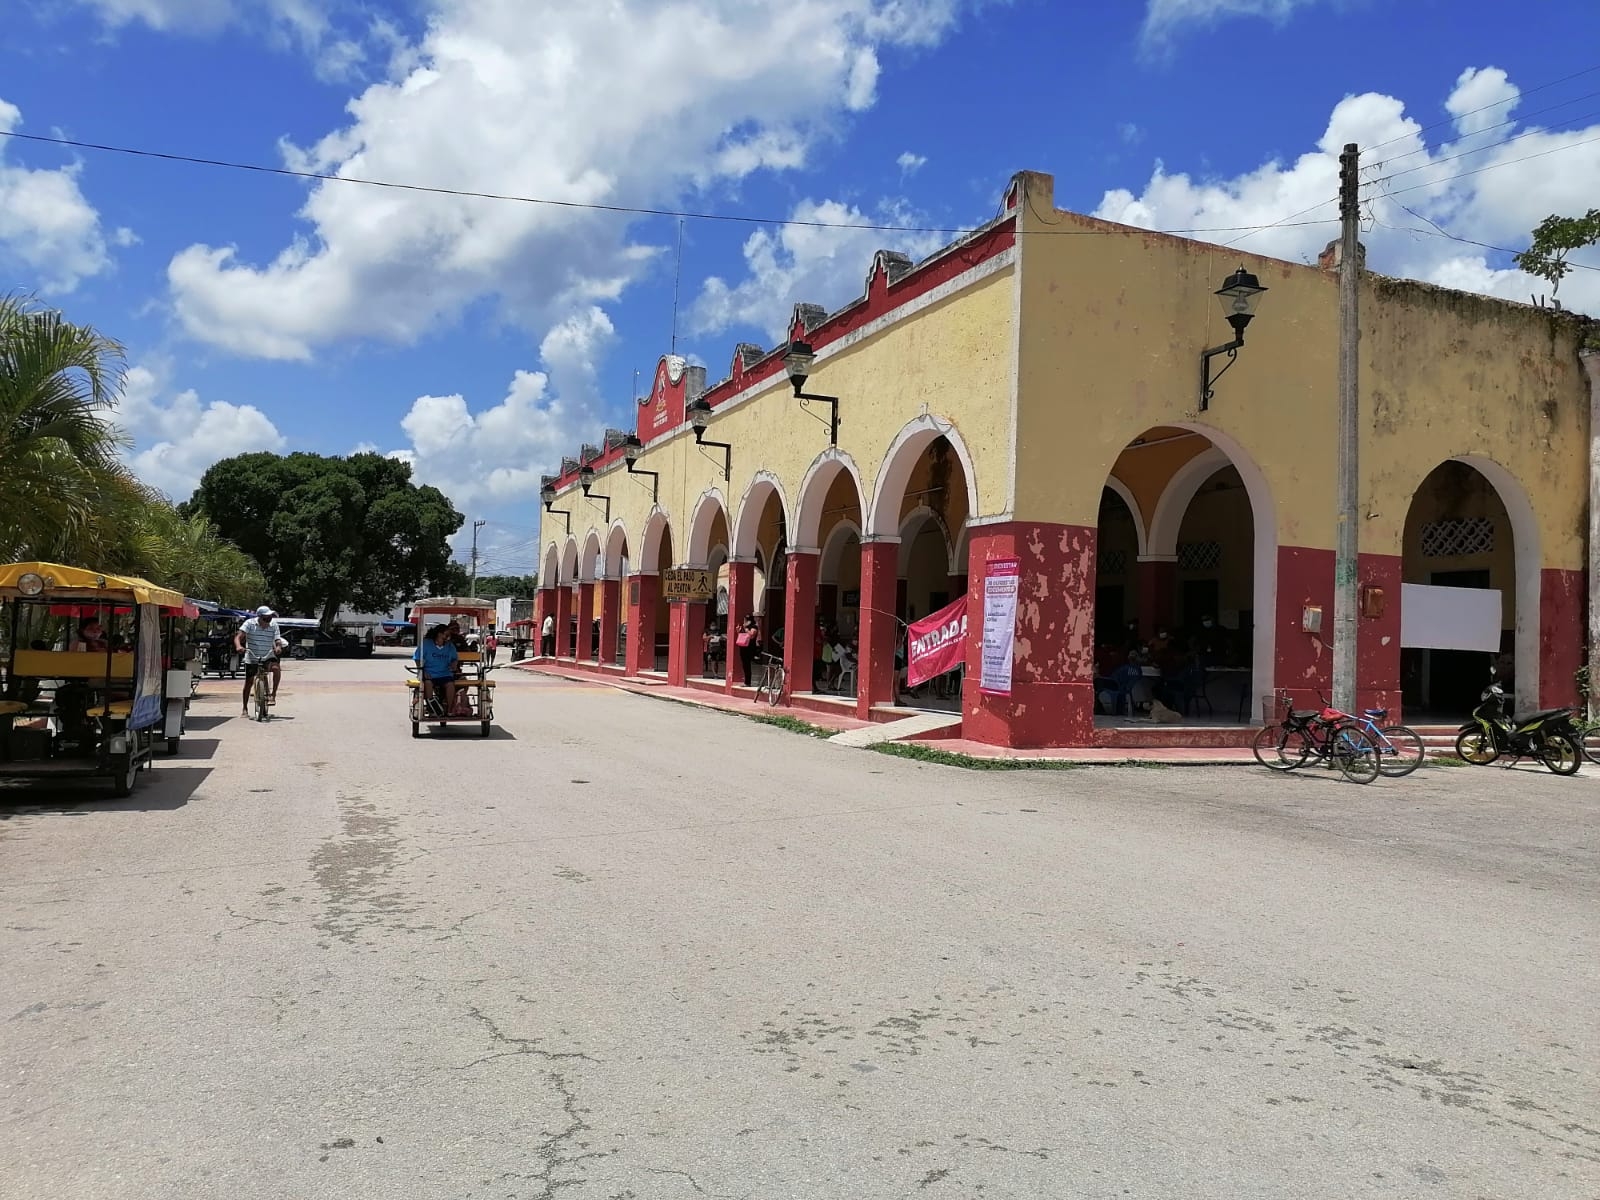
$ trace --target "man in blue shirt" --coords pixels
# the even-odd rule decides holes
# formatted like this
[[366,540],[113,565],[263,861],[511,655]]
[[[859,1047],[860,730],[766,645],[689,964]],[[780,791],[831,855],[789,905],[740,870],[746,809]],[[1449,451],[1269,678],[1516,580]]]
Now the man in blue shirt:
[[434,627],[415,652],[414,658],[419,664],[425,705],[443,689],[443,712],[448,715],[453,709],[459,656],[447,625],[441,624]]

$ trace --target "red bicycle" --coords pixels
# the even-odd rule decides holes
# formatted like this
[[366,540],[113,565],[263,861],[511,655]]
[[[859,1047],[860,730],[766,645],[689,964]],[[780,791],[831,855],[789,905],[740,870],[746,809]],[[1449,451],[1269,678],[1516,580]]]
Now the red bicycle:
[[1289,771],[1315,761],[1335,767],[1351,782],[1367,785],[1381,774],[1383,758],[1379,745],[1355,718],[1329,706],[1316,710],[1293,710],[1289,698],[1284,698],[1284,714],[1279,721],[1263,727],[1254,740],[1252,749],[1258,763],[1273,770]]

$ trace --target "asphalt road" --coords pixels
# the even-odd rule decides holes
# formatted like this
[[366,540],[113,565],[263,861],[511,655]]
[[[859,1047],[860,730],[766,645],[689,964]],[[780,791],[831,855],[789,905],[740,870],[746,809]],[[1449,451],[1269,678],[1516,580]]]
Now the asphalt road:
[[395,661],[292,664],[275,722],[241,722],[232,691],[209,683],[180,760],[163,762],[124,803],[57,793],[0,796],[0,1194],[36,1198],[679,1198],[1330,1197],[1600,1197],[1596,824],[1600,767],[1567,781],[1538,770],[1442,769],[1361,789],[1317,773],[1286,779],[1250,768],[976,773],[841,749],[744,719],[503,671],[496,736],[411,739]]

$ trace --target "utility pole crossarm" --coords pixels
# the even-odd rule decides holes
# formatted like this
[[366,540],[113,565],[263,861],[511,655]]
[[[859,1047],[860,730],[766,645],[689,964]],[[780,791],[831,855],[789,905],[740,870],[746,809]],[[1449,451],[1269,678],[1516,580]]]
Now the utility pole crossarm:
[[472,544],[470,564],[470,577],[469,596],[476,599],[476,591],[477,571],[479,559],[478,548],[478,531],[488,523],[483,519],[475,519],[472,524]]

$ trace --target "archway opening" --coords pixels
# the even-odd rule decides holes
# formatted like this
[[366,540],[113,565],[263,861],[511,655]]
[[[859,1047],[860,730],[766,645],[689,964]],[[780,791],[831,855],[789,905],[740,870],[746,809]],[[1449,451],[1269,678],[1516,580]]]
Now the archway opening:
[[971,485],[962,458],[948,437],[940,434],[927,439],[910,466],[899,503],[897,530],[900,540],[897,562],[896,614],[897,620],[896,676],[900,704],[944,711],[959,711],[964,666],[913,685],[907,673],[907,638],[910,625],[943,609],[967,593],[967,563],[957,548],[965,546],[964,532],[969,516]]
[[1095,718],[1100,726],[1153,722],[1200,725],[1252,723],[1258,716],[1251,697],[1272,691],[1276,540],[1265,482],[1237,447],[1225,448],[1198,428],[1155,427],[1131,442],[1119,456],[1100,498],[1095,609]]
[[[658,672],[666,672],[668,663],[671,621],[671,605],[663,600],[655,604],[654,627],[651,633],[653,641],[653,669]],[[663,524],[660,535],[659,561],[661,569],[667,569],[675,562],[671,528]]]
[[[802,497],[802,527],[816,529],[816,544],[822,552],[819,557],[811,661],[811,689],[815,694],[837,692],[843,674],[835,646],[854,646],[859,632],[861,595],[861,550],[860,533],[864,518],[863,505],[853,474],[838,462],[818,472]],[[794,620],[804,619],[806,614],[796,613]]]
[[627,535],[620,525],[613,528],[608,539],[605,560],[605,579],[619,581],[619,622],[614,661],[615,665],[626,665],[627,626],[625,597],[630,571],[630,556]]
[[[1530,534],[1519,531],[1500,490],[1481,470],[1466,461],[1448,460],[1426,475],[1413,495],[1404,524],[1402,558],[1403,616],[1401,646],[1401,695],[1409,720],[1460,719],[1475,707],[1493,669],[1497,681],[1521,708],[1537,708],[1537,633],[1536,592],[1531,612],[1523,612],[1527,583],[1523,559],[1532,554],[1535,588],[1537,583],[1537,549]],[[1518,653],[1531,643],[1531,653]]]
[[728,603],[728,569],[730,534],[727,517],[719,502],[710,518],[704,562],[712,578],[712,595],[701,604],[704,609],[702,646],[689,648],[691,655],[698,654],[704,678],[721,678],[725,670],[727,649],[726,626]]

